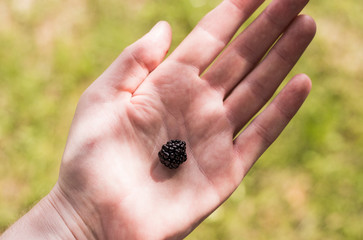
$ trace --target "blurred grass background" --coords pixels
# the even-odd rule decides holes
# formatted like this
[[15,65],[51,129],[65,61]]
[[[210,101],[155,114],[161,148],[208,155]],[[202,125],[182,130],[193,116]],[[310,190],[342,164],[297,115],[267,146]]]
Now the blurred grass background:
[[[336,1],[322,0],[312,2],[303,12],[313,16],[317,20],[318,32],[313,43],[289,76],[303,71],[313,79],[313,89],[305,105],[277,141],[258,162],[232,197],[193,232],[187,239],[363,239],[363,108],[362,103],[363,77],[363,5],[355,0]],[[132,0],[76,0],[0,0],[0,233],[23,214],[50,190],[56,181],[60,162],[68,131],[78,99],[87,86],[101,74],[123,49],[145,33],[159,20],[168,20],[173,29],[173,48],[179,43],[205,13],[218,4],[218,0]]]

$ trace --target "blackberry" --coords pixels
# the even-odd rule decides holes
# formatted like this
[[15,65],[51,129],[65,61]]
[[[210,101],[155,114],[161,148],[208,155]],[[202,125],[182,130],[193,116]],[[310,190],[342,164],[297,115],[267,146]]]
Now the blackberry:
[[175,169],[179,167],[179,165],[186,161],[187,159],[186,148],[186,144],[184,141],[178,140],[171,140],[164,144],[158,154],[161,163],[165,165],[167,167],[171,169]]

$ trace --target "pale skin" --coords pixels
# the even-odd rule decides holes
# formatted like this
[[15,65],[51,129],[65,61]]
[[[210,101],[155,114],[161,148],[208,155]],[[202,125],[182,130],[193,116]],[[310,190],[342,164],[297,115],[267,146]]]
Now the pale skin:
[[[146,35],[124,50],[111,66],[84,92],[79,102],[71,128],[62,161],[59,179],[52,191],[29,212],[5,232],[2,239],[180,239],[186,236],[227,199],[238,186],[253,164],[274,141],[301,106],[310,91],[311,81],[306,75],[300,74],[292,78],[272,102],[236,137],[238,133],[268,101],[309,44],[315,33],[315,24],[311,17],[299,14],[308,0],[274,0],[253,23],[234,40],[212,64],[244,21],[262,4],[263,0],[225,0],[201,20],[196,27],[175,50],[165,59],[171,40],[170,26],[165,22],[160,22]],[[188,159],[177,169],[168,169],[159,162],[158,153],[162,145],[172,139],[180,139],[186,142]],[[262,61],[260,60],[282,33],[283,35]]]

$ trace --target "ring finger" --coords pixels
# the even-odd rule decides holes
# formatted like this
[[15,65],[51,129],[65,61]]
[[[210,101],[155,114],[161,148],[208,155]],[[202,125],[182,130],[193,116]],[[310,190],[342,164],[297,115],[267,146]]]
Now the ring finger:
[[295,64],[311,41],[315,34],[316,29],[314,20],[310,17],[305,15],[301,15],[295,19],[286,32],[271,50],[265,58],[231,93],[224,102],[225,107],[231,122],[237,132],[248,122],[271,97],[277,88]]
[[202,78],[209,82],[210,85],[219,90],[224,98],[253,68],[260,60],[290,23],[305,6],[309,0],[274,0],[253,23],[240,34],[222,54],[204,75]]

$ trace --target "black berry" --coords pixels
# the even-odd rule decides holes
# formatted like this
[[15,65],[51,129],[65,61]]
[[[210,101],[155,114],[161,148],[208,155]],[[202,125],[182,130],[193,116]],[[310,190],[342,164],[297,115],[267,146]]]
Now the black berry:
[[178,140],[171,140],[164,144],[158,154],[159,158],[160,158],[160,162],[170,169],[174,169],[180,167],[178,166],[187,160],[186,148],[186,144],[184,141]]

